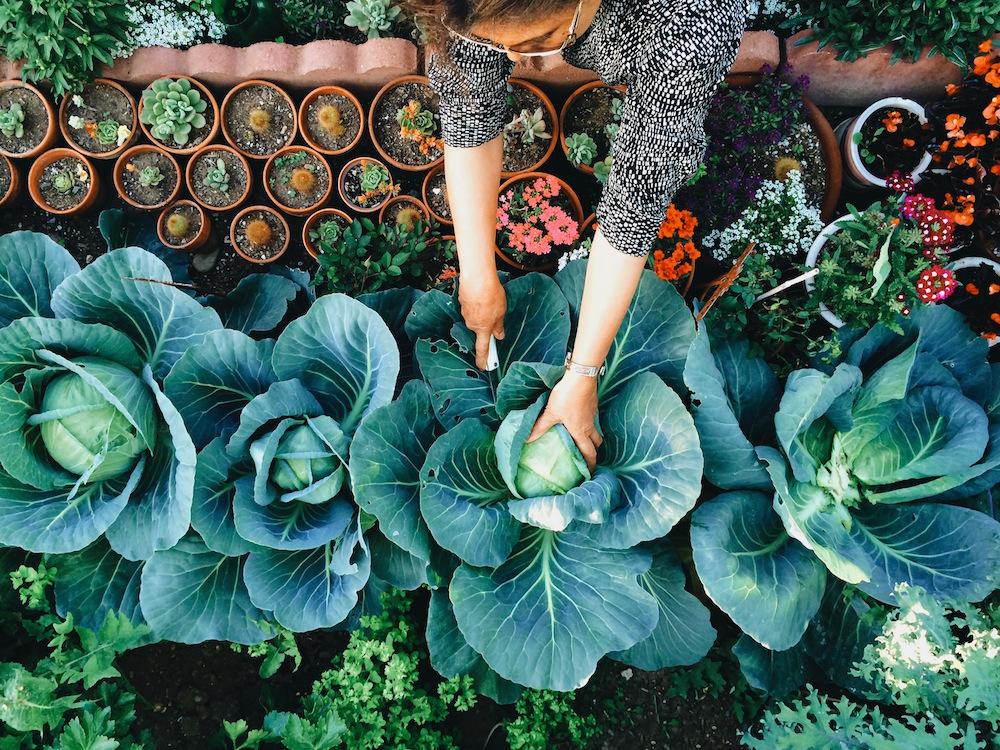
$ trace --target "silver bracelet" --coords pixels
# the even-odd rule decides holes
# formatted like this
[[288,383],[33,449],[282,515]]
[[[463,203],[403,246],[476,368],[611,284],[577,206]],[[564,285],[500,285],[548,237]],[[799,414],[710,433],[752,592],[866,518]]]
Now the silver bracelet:
[[567,371],[587,377],[595,378],[604,375],[606,369],[605,365],[597,366],[587,366],[576,363],[572,361],[572,352],[566,354],[565,367]]

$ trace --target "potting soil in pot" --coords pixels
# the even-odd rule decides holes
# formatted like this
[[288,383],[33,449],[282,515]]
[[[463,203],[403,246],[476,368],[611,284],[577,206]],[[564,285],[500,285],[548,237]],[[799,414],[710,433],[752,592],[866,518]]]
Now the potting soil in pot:
[[606,86],[602,86],[586,91],[578,97],[567,111],[563,124],[563,137],[568,137],[576,133],[587,133],[595,142],[597,149],[596,161],[603,160],[611,151],[611,139],[606,130],[606,126],[616,122],[613,114],[612,101],[621,100],[625,97],[620,91]]
[[449,204],[444,170],[442,169],[433,176],[428,183],[426,196],[430,209],[439,216],[448,220],[452,218]]
[[[68,210],[80,204],[86,197],[91,186],[91,175],[83,161],[71,157],[65,157],[55,161],[44,169],[39,180],[39,187],[43,199],[48,206],[57,211]],[[61,189],[69,185],[68,189]]]
[[[344,149],[352,143],[361,128],[361,115],[351,100],[339,94],[321,94],[306,108],[305,121],[301,126],[308,129],[309,136],[321,147],[333,151]],[[334,108],[336,115],[333,114],[333,110],[326,108]]]
[[305,150],[288,152],[276,157],[266,178],[268,182],[268,187],[277,202],[283,206],[294,209],[304,209],[319,204],[331,184],[326,163]]
[[990,265],[984,263],[978,266],[953,271],[958,284],[951,296],[947,298],[947,304],[964,315],[972,330],[993,342],[1000,334],[1000,277]]
[[0,110],[10,110],[11,104],[15,103],[19,104],[24,115],[22,125],[23,131],[20,139],[14,135],[8,136],[0,132],[0,149],[12,154],[21,154],[27,152],[36,147],[44,140],[49,124],[47,110],[43,102],[31,90],[18,86],[13,86],[8,88],[0,90]]
[[247,153],[262,156],[268,156],[277,152],[287,144],[294,127],[294,113],[288,102],[279,91],[271,87],[258,84],[246,87],[234,93],[226,109],[225,117],[227,129],[239,148]]
[[[180,204],[168,212],[161,220],[163,227],[162,235],[168,245],[172,247],[183,247],[197,236],[202,224],[201,213],[195,206],[188,204]],[[169,218],[175,215],[183,216],[188,221],[187,230],[181,237],[176,237],[167,230]]]
[[519,132],[514,132],[509,136],[505,136],[502,167],[503,172],[524,171],[536,164],[543,158],[549,146],[554,129],[550,119],[550,114],[536,94],[523,86],[511,85],[507,97],[508,104],[506,117],[508,123],[517,118],[524,109],[531,115],[541,106],[545,124],[544,132],[549,138],[535,137],[533,141],[525,142]]
[[[210,150],[199,156],[191,170],[191,184],[189,188],[200,200],[214,207],[229,206],[239,199],[246,189],[247,181],[247,174],[240,159],[230,152],[223,150]],[[215,169],[220,158],[223,162],[229,177],[228,185],[226,191],[204,184],[210,170]]]
[[401,127],[396,115],[398,111],[408,105],[411,100],[418,101],[423,109],[432,111],[435,115],[435,126],[431,137],[440,137],[440,126],[437,116],[439,98],[429,85],[414,80],[397,85],[385,93],[374,110],[373,119],[373,131],[376,139],[384,151],[395,160],[408,165],[419,166],[430,164],[442,156],[443,151],[435,147],[429,147],[426,153],[421,152],[420,143],[414,140],[401,137]]
[[[172,161],[159,151],[148,151],[139,153],[132,157],[122,170],[122,183],[126,193],[130,199],[143,206],[156,206],[167,200],[175,188],[180,177]],[[143,185],[140,178],[146,168],[158,168],[163,178],[155,185]],[[129,169],[130,164],[133,168]]]
[[[134,113],[133,107],[126,96],[113,87],[105,84],[95,83],[85,88],[81,95],[83,105],[79,106],[75,103],[76,96],[71,96],[64,113],[66,117],[67,132],[72,140],[85,151],[97,154],[107,153],[119,147],[117,132],[119,126],[124,126],[131,131]],[[72,127],[73,118],[79,118],[84,122],[82,127]]]
[[0,159],[0,198],[3,198],[7,193],[11,185],[11,173],[7,163],[4,159]]
[[[918,117],[912,112],[885,107],[877,110],[865,121],[861,128],[861,147],[871,143],[874,137],[876,142],[870,150],[875,157],[870,163],[862,157],[869,172],[882,179],[897,170],[905,174],[913,171],[923,158],[926,138]],[[885,132],[886,128],[885,120],[897,111],[902,122],[894,125],[895,132]],[[904,138],[913,141],[913,145],[905,145]],[[883,129],[882,133],[874,135],[878,129]]]
[[[281,251],[286,239],[286,233],[284,227],[274,214],[267,211],[255,210],[249,212],[238,219],[235,224],[234,233],[235,240],[241,251],[253,258],[260,260],[265,260],[272,257]],[[255,246],[248,241],[246,230],[251,223],[261,220],[267,223],[271,231],[270,241],[263,245]]]

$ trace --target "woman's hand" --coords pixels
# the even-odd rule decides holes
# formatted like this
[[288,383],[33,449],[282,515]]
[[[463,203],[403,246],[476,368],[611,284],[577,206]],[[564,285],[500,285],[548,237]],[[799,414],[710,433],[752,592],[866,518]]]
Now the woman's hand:
[[504,338],[503,322],[506,311],[506,301],[505,292],[494,270],[493,273],[461,274],[459,280],[459,300],[461,311],[467,327],[476,334],[475,357],[477,366],[481,371],[486,368],[490,334],[499,340]]
[[570,372],[566,372],[563,378],[553,387],[545,409],[536,422],[527,442],[533,442],[555,424],[562,423],[566,428],[581,452],[591,473],[595,470],[597,451],[603,441],[595,424],[598,403],[597,394],[597,379]]

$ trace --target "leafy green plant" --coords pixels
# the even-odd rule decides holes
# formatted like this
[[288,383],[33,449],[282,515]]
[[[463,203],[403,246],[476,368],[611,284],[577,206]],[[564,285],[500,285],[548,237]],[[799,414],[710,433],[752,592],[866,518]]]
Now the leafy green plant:
[[140,171],[138,177],[140,184],[146,187],[154,187],[159,185],[166,177],[157,166],[147,166]]
[[598,182],[603,185],[606,184],[613,164],[613,158],[610,154],[602,160],[595,163],[594,166],[594,175]]
[[557,746],[583,748],[591,740],[601,736],[602,732],[595,717],[591,715],[582,716],[573,708],[574,692],[557,692],[549,690],[526,690],[515,704],[516,717],[504,722],[509,747],[513,750],[543,750]]
[[150,127],[150,133],[157,140],[166,141],[171,138],[177,146],[182,147],[187,144],[192,130],[205,127],[207,121],[203,113],[208,109],[208,102],[202,98],[201,92],[187,80],[183,78],[176,80],[167,77],[156,80],[142,92],[142,107],[138,118]]
[[282,0],[280,7],[283,23],[291,38],[286,40],[295,43],[304,43],[323,38],[343,38],[345,34],[345,19],[347,15],[346,2],[342,0]]
[[224,159],[218,158],[214,167],[210,167],[202,183],[206,186],[223,192],[227,192],[229,187],[230,174],[228,173]]
[[49,81],[57,100],[69,92],[82,90],[83,86],[94,79],[96,68],[102,63],[110,65],[127,45],[131,28],[125,0],[88,0],[84,2],[26,3],[21,0],[1,0],[0,5],[0,48],[9,60],[25,60],[21,73],[22,80],[36,82]]
[[391,31],[392,25],[400,20],[402,9],[391,0],[351,0],[345,4],[348,14],[344,20],[346,26],[357,28],[361,33],[365,33],[369,39],[374,39],[387,34],[381,33]]
[[587,133],[575,133],[570,135],[566,136],[567,158],[574,166],[578,167],[582,164],[590,165],[597,156],[597,145],[593,138]]
[[820,48],[830,44],[838,51],[837,59],[853,61],[870,51],[891,43],[894,47],[890,61],[894,63],[904,59],[915,63],[924,45],[932,47],[927,56],[941,54],[964,70],[968,67],[968,52],[975,49],[979,42],[1000,32],[1000,21],[990,0],[927,0],[902,6],[887,14],[884,5],[876,0],[849,0],[843,3],[832,0],[802,0],[799,4],[801,12],[781,24],[782,28],[808,27],[816,30],[815,35],[804,38],[797,44],[818,41]]
[[5,136],[9,138],[14,137],[20,139],[23,135],[24,112],[21,106],[18,102],[11,102],[8,110],[0,110],[0,131]]

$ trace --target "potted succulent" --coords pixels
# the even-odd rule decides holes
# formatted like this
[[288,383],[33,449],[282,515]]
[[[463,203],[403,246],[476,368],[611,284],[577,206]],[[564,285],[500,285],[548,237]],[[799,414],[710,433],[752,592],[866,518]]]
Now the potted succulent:
[[561,254],[575,244],[579,236],[579,227],[583,217],[580,201],[570,187],[561,179],[542,173],[527,173],[513,178],[500,185],[497,218],[497,232],[496,239],[498,256],[509,265],[520,270],[549,270],[555,268]]
[[309,217],[303,226],[302,239],[304,247],[313,258],[317,258],[321,250],[321,242],[333,247],[338,243],[343,232],[352,221],[351,217],[344,212],[337,209],[325,208],[318,211]]
[[176,154],[191,154],[203,144],[213,141],[219,127],[219,111],[215,99],[204,85],[192,78],[185,76],[159,78],[143,90],[139,104],[138,118],[141,128],[148,138],[169,152]]
[[556,112],[551,100],[541,89],[527,81],[519,79],[510,79],[508,83],[507,106],[508,123],[504,127],[502,178],[506,179],[520,172],[537,171],[553,152],[558,132],[558,121]]
[[895,171],[917,177],[930,165],[931,155],[927,150],[929,134],[924,108],[913,100],[897,97],[891,97],[877,100],[855,118],[842,122],[836,130],[847,169],[846,178],[855,187],[885,187],[887,177]]
[[45,96],[35,87],[19,80],[0,81],[0,154],[17,158],[33,158],[49,149],[55,143],[58,134],[54,108]]
[[429,215],[425,206],[418,198],[407,195],[399,195],[392,198],[384,204],[379,213],[377,221],[381,224],[389,224],[394,225],[402,231],[412,232],[415,225],[419,222],[426,226],[429,220]]
[[230,225],[230,240],[235,251],[247,261],[257,264],[267,264],[275,261],[284,253],[288,246],[290,238],[290,232],[287,222],[278,212],[268,206],[256,205],[245,208],[238,213]]
[[187,163],[185,174],[186,182],[192,198],[206,209],[218,211],[225,211],[234,209],[241,205],[250,194],[252,183],[252,175],[249,163],[241,154],[231,147],[223,144],[206,145],[194,154]]
[[134,207],[142,209],[156,209],[164,207],[176,199],[181,187],[181,171],[176,159],[166,151],[151,144],[142,144],[130,148],[121,155],[114,166],[113,178],[116,189],[125,202]]
[[95,159],[115,159],[131,144],[138,132],[137,108],[134,98],[118,82],[100,78],[85,87],[80,93],[64,96],[59,108],[59,124],[62,135],[71,147]]
[[444,164],[442,163],[429,171],[425,177],[422,187],[422,193],[423,203],[428,209],[432,217],[442,224],[447,225],[453,224],[448,197]]
[[21,192],[21,179],[19,171],[11,159],[4,155],[0,154],[0,209],[8,208],[16,202]]
[[98,201],[100,188],[99,176],[92,163],[80,153],[66,148],[55,148],[47,151],[37,158],[31,167],[28,177],[29,192],[36,205],[50,213],[61,215],[71,215],[81,213],[93,208]]
[[157,233],[162,245],[175,250],[194,253],[200,250],[207,242],[211,233],[211,223],[204,209],[195,202],[188,200],[180,200],[163,209],[158,218],[157,225]]
[[222,104],[222,130],[227,141],[245,156],[252,159],[266,159],[289,145],[295,137],[297,119],[295,105],[281,87],[267,81],[254,79],[238,84],[225,97]]
[[322,86],[313,90],[303,99],[298,112],[299,129],[306,143],[318,152],[332,156],[348,152],[357,145],[364,131],[364,112],[358,99],[347,89],[337,86]]
[[301,146],[289,146],[272,155],[265,164],[263,179],[265,190],[269,198],[290,214],[303,216],[313,212],[329,199],[333,187],[331,169],[322,155],[310,148]]
[[996,346],[1000,341],[1000,263],[992,259],[970,256],[953,261],[947,265],[947,269],[953,274],[956,285],[953,294],[948,297],[947,304],[962,313],[973,330],[988,340],[990,347]]
[[388,199],[398,193],[398,187],[394,186],[391,175],[387,167],[379,160],[369,157],[360,157],[350,161],[342,168],[338,180],[338,186],[342,200],[353,210],[364,213],[377,211]]
[[442,160],[444,144],[440,136],[440,124],[438,112],[438,98],[425,76],[406,75],[389,82],[376,95],[371,105],[368,124],[371,137],[379,153],[386,162],[402,170],[417,171],[428,169]]
[[595,165],[610,156],[612,143],[617,134],[624,107],[625,86],[609,86],[599,81],[594,81],[577,88],[566,101],[560,113],[559,124],[559,138],[563,152],[575,168],[593,175]]

